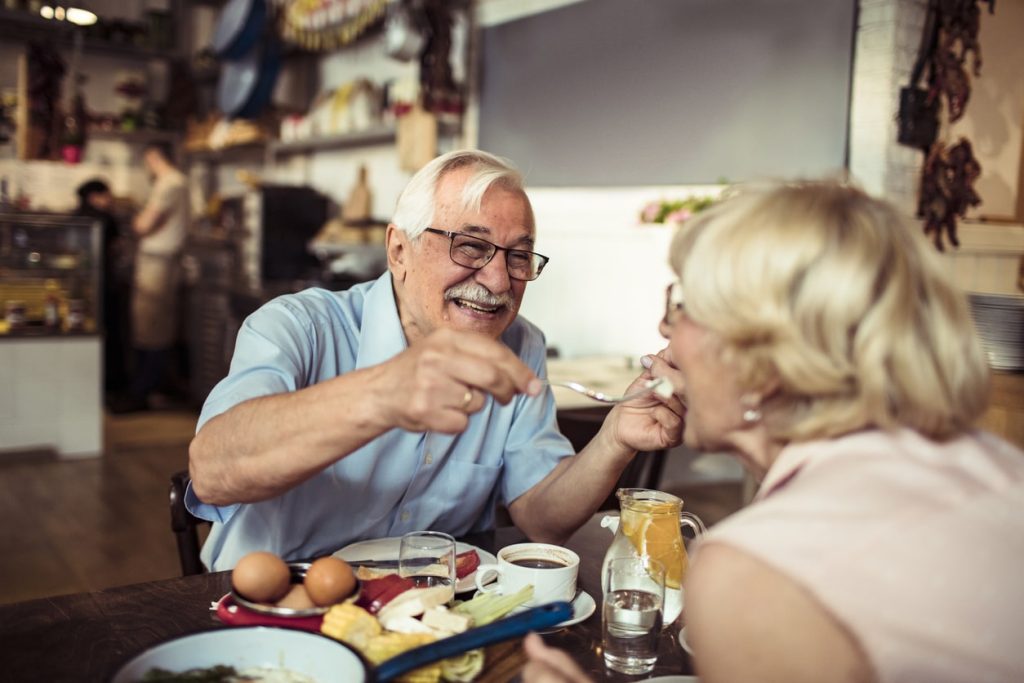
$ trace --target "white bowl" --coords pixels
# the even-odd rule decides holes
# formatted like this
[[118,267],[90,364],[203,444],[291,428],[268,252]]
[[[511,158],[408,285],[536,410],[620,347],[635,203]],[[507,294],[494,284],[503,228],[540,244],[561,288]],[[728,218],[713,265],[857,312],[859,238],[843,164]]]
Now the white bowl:
[[365,679],[366,670],[364,661],[346,646],[325,636],[304,631],[257,626],[218,629],[175,638],[147,649],[124,664],[111,679],[111,683],[136,683],[151,669],[157,667],[177,672],[220,665],[232,666],[239,670],[255,667],[273,667],[285,669],[311,677],[319,683],[354,683]]

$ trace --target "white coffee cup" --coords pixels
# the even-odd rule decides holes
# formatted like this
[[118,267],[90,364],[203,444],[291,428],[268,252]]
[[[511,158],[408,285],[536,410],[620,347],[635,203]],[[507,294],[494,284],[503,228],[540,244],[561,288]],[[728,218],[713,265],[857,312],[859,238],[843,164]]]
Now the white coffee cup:
[[[571,601],[575,598],[579,563],[579,556],[569,549],[554,545],[539,543],[523,543],[507,546],[499,551],[496,564],[482,564],[477,568],[475,576],[476,587],[483,592],[498,592],[504,595],[514,594],[529,584],[534,587],[533,598],[524,605],[532,607],[556,601]],[[486,585],[493,574],[497,574],[497,581],[490,585]]]

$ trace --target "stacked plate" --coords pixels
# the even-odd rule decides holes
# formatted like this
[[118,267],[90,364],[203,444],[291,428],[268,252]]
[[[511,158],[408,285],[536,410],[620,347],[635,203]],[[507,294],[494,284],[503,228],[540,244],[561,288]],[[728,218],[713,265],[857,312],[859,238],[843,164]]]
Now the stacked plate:
[[970,294],[969,298],[972,317],[992,369],[1010,371],[1024,371],[1024,296],[989,294]]

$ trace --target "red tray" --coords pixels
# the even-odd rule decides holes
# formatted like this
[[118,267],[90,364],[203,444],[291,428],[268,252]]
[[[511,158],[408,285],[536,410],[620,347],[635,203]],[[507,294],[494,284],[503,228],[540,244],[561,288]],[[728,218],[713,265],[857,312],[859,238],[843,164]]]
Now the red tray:
[[258,625],[279,627],[316,632],[320,632],[323,615],[291,617],[271,615],[259,613],[237,604],[229,593],[224,595],[216,604],[216,613],[219,619],[227,625],[238,626]]

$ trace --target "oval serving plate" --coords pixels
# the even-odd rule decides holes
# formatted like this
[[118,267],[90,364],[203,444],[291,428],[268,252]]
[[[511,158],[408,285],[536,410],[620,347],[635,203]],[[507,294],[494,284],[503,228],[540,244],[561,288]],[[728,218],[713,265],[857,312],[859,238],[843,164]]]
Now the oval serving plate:
[[[232,588],[230,595],[236,604],[249,610],[262,614],[284,617],[307,617],[323,615],[328,611],[329,606],[300,609],[289,608],[254,602],[247,599]],[[311,563],[307,562],[289,562],[288,566],[291,574],[291,584],[298,584],[303,582]],[[343,602],[349,600],[358,595],[360,587],[359,579],[356,579],[356,588],[352,595],[345,598]]]

